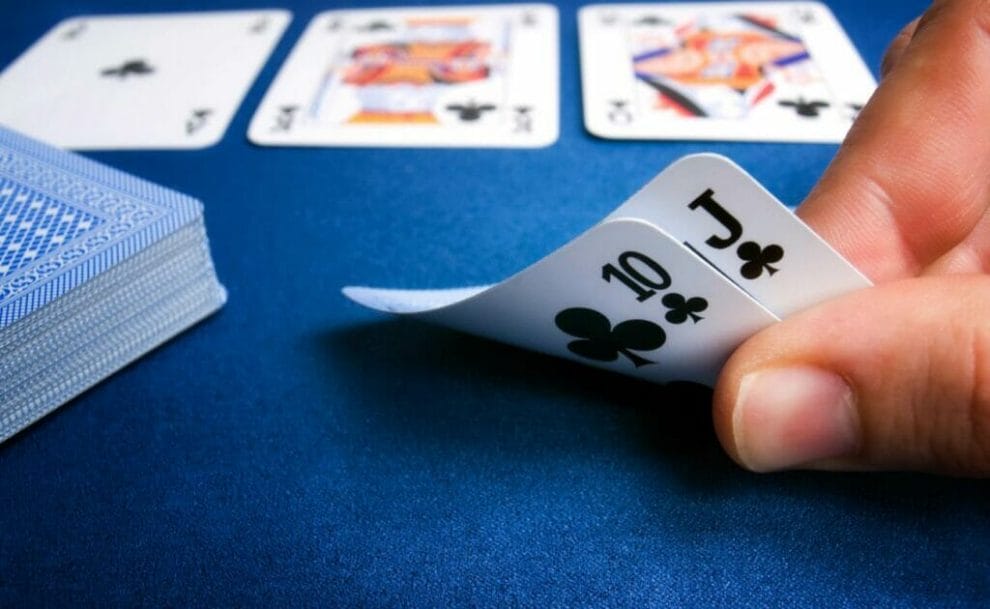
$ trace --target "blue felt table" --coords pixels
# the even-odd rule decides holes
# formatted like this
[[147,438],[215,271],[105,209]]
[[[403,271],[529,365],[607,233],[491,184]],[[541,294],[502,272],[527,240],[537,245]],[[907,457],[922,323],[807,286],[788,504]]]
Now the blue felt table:
[[[123,370],[0,447],[0,606],[153,606],[574,607],[751,606],[946,607],[986,605],[990,598],[990,512],[987,483],[904,474],[862,475],[798,473],[762,476],[742,472],[719,449],[709,419],[710,392],[701,388],[655,386],[424,325],[390,319],[358,307],[340,296],[341,285],[360,283],[405,287],[442,287],[498,281],[552,251],[589,227],[676,157],[709,150],[733,157],[787,203],[799,203],[836,151],[836,146],[751,143],[613,142],[593,138],[582,128],[575,3],[561,4],[561,139],[541,150],[260,149],[244,139],[249,117],[310,17],[331,5],[297,2],[292,23],[219,146],[193,152],[101,152],[91,157],[203,199],[215,263],[231,298],[220,313]],[[55,23],[74,14],[269,6],[268,2],[157,2],[40,0],[6,5],[0,27],[0,66],[4,66]],[[836,0],[829,3],[870,66],[876,69],[888,40],[925,6],[921,0]]]

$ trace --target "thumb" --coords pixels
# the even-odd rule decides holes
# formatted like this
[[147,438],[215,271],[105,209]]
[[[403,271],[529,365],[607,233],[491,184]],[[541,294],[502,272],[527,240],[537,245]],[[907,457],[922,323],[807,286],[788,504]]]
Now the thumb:
[[920,470],[963,475],[990,475],[990,326],[985,316],[990,307],[990,277],[977,275],[925,276],[889,283],[834,299],[785,320],[752,337],[736,351],[724,369],[714,393],[716,430],[723,445],[738,463],[755,471],[794,469]]

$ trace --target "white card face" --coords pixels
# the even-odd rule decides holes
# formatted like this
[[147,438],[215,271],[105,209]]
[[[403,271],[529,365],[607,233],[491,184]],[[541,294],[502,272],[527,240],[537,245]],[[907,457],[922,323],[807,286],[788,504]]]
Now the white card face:
[[553,144],[559,134],[557,9],[546,4],[327,11],[315,17],[287,59],[250,123],[249,140],[261,145],[349,146],[539,147]]
[[248,89],[290,21],[290,13],[282,10],[245,11],[76,17],[59,23],[0,75],[0,122],[28,135],[62,147],[78,149],[140,149],[203,148],[220,140]]
[[781,319],[832,297],[869,286],[868,280],[753,178],[727,158],[713,154],[699,154],[686,157],[672,164],[607,218],[633,217],[643,219],[660,227],[710,263]]
[[623,139],[687,139],[804,142],[841,142],[859,111],[875,90],[876,81],[835,18],[824,5],[813,2],[755,2],[747,3],[714,3],[593,5],[580,9],[579,20],[584,119],[587,130],[601,137]]
[[720,274],[658,228],[638,219],[617,219],[600,224],[531,267],[493,287],[456,290],[417,291],[346,287],[343,293],[357,302],[380,310],[409,314],[441,325],[656,382],[679,380],[712,383],[728,356],[746,338],[777,320],[772,314]]

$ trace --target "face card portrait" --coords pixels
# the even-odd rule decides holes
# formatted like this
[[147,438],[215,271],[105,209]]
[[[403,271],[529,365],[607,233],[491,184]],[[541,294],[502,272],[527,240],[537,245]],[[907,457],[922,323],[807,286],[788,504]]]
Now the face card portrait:
[[827,8],[817,3],[797,2],[600,5],[583,8],[580,14],[583,89],[586,127],[597,136],[624,139],[702,139],[840,142],[875,88],[874,79]]
[[476,146],[530,147],[547,145],[556,140],[558,130],[557,87],[557,10],[547,5],[460,7],[329,11],[315,17],[280,72],[252,120],[248,137],[261,145]]

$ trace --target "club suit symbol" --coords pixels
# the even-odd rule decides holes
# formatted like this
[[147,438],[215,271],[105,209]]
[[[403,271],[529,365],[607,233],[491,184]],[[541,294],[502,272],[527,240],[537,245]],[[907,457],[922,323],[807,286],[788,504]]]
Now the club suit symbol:
[[256,35],[264,33],[270,25],[270,21],[269,17],[265,16],[256,21],[249,29],[249,32]]
[[110,67],[106,68],[101,71],[101,76],[108,77],[114,77],[123,80],[130,76],[145,76],[153,73],[155,69],[143,59],[130,59],[115,67]]
[[629,109],[629,100],[617,99],[608,101],[610,107],[608,110],[607,116],[610,122],[623,125],[631,123],[633,119],[633,115]]
[[492,104],[478,104],[472,100],[464,104],[451,104],[446,106],[447,111],[455,112],[460,120],[466,122],[473,122],[479,120],[485,112],[490,112],[495,110],[496,106]]
[[290,130],[295,120],[300,107],[297,105],[283,105],[278,108],[276,117],[275,118],[275,123],[272,129],[274,131],[286,132]]
[[793,108],[798,115],[803,117],[814,118],[820,116],[821,109],[830,107],[830,104],[823,100],[807,100],[800,96],[797,100],[781,100],[777,103],[782,107],[788,107]]
[[77,39],[84,33],[87,28],[87,23],[84,21],[73,24],[68,30],[63,33],[62,38],[64,40],[72,41]]
[[567,344],[568,350],[575,354],[588,359],[605,362],[615,361],[621,355],[630,360],[636,368],[655,363],[632,351],[653,351],[663,346],[666,341],[666,334],[660,326],[645,320],[635,319],[622,322],[613,327],[609,319],[604,315],[592,309],[578,307],[565,309],[557,314],[554,321],[557,327],[565,333],[578,339]]
[[191,136],[203,128],[206,124],[213,110],[208,108],[198,108],[192,110],[185,124],[186,134]]
[[695,324],[705,318],[699,314],[708,308],[708,302],[706,299],[699,297],[686,298],[682,295],[678,293],[671,293],[664,296],[661,301],[664,306],[669,309],[665,316],[666,321],[675,324],[681,324],[685,322],[690,318]]
[[615,25],[618,21],[618,17],[616,13],[609,11],[600,14],[599,18],[602,25],[607,26],[611,26]]
[[383,20],[375,20],[364,25],[358,28],[359,31],[368,32],[375,32],[392,31],[394,28],[392,24]]
[[515,113],[513,117],[514,125],[514,132],[519,133],[528,133],[532,131],[533,125],[532,108],[529,106],[518,106],[514,108]]
[[779,269],[770,265],[780,261],[784,255],[784,251],[782,247],[776,244],[771,244],[763,248],[755,242],[749,241],[740,245],[737,251],[738,257],[745,262],[740,271],[742,276],[747,279],[755,279],[761,277],[765,269],[769,275],[775,274]]
[[646,15],[634,22],[634,25],[643,26],[649,26],[653,27],[671,25],[671,21],[658,15]]

